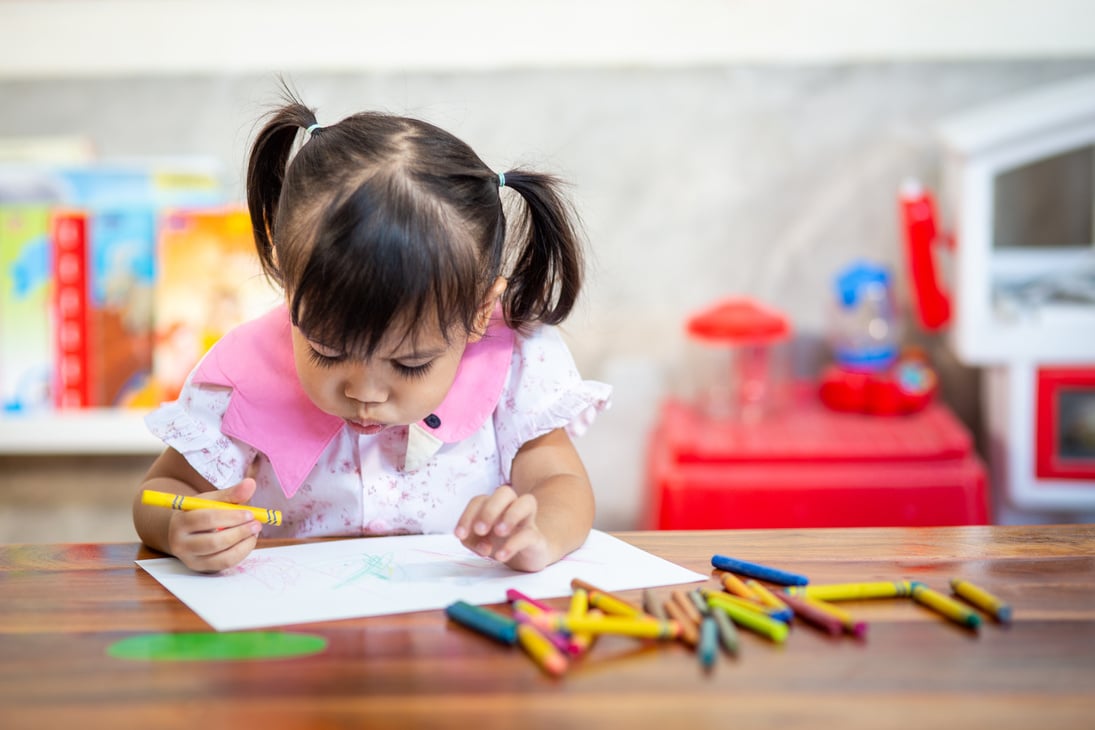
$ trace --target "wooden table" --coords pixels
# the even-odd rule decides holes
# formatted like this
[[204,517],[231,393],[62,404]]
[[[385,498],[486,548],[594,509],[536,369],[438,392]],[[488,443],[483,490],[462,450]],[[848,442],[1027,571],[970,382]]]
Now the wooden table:
[[[903,598],[844,605],[871,624],[867,640],[835,639],[797,623],[782,647],[744,632],[739,658],[720,657],[712,671],[704,672],[687,646],[606,636],[561,679],[546,676],[518,650],[500,646],[447,621],[440,611],[313,624],[295,629],[323,635],[329,642],[324,653],[289,659],[218,662],[145,662],[111,658],[105,650],[122,638],[152,632],[207,631],[206,624],[132,562],[155,554],[136,544],[0,545],[0,728],[215,728],[441,727],[482,728],[665,727],[882,728],[1095,728],[1095,525],[1067,526],[918,528],[619,533],[627,542],[705,574],[715,552],[806,573],[814,583],[915,578],[947,593],[948,578],[962,575],[1011,602],[1016,617],[1010,627],[987,622],[978,633],[960,627]],[[620,594],[638,600],[638,590]]]

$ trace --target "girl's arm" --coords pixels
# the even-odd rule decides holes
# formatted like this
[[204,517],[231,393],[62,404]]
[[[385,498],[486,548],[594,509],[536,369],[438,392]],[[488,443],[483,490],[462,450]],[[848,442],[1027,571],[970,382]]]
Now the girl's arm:
[[248,478],[229,488],[218,490],[193,469],[183,456],[170,447],[153,464],[141,484],[133,504],[134,525],[141,540],[150,547],[175,556],[194,571],[215,572],[236,565],[246,557],[255,546],[261,526],[249,512],[237,510],[204,509],[189,511],[180,511],[142,504],[140,492],[146,489],[184,495],[200,495],[205,499],[245,504],[254,495],[255,480]]
[[511,470],[511,485],[502,485],[491,495],[475,497],[471,500],[457,524],[455,533],[465,546],[481,555],[494,558],[517,570],[537,571],[553,563],[582,545],[592,528],[595,508],[592,488],[584,466],[569,437],[563,429],[556,429],[525,444],[516,454]]

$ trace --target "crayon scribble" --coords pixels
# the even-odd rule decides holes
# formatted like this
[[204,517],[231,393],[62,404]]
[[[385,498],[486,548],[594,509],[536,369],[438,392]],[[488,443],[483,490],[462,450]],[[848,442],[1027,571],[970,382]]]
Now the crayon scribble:
[[384,580],[391,580],[394,573],[394,556],[391,552],[383,555],[373,555],[365,553],[360,556],[361,564],[357,570],[332,587],[336,589],[341,588],[362,578],[370,576]]

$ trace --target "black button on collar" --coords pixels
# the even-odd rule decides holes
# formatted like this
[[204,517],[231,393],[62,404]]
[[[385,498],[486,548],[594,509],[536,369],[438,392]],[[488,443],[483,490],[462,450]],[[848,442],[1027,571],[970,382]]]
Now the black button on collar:
[[433,429],[437,429],[441,424],[441,419],[435,414],[431,414],[424,419],[424,423],[428,426]]

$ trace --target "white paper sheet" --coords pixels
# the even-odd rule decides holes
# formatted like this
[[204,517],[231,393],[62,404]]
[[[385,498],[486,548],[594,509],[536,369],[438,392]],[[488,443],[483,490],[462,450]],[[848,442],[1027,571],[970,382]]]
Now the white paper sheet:
[[468,551],[453,535],[417,535],[314,542],[255,550],[236,567],[215,575],[193,573],[175,558],[140,560],[136,563],[218,631],[230,631],[442,608],[459,599],[476,604],[503,603],[506,590],[512,587],[536,599],[571,595],[570,581],[577,577],[609,592],[700,581],[707,577],[655,556],[595,529],[581,549],[537,573],[518,572]]

